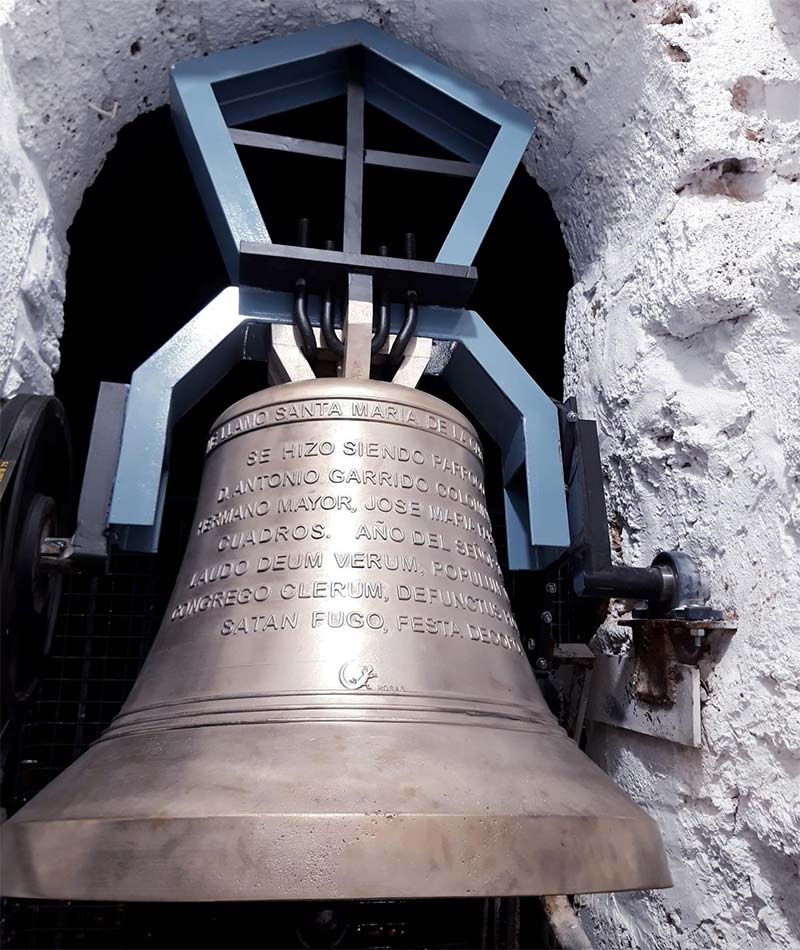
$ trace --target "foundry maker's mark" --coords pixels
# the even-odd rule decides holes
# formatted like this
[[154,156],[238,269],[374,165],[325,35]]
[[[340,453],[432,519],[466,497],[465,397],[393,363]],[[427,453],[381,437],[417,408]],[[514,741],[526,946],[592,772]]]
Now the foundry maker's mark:
[[377,677],[377,674],[371,664],[363,664],[357,661],[349,661],[343,664],[339,671],[339,681],[346,689],[353,690],[359,689],[367,685],[369,681]]

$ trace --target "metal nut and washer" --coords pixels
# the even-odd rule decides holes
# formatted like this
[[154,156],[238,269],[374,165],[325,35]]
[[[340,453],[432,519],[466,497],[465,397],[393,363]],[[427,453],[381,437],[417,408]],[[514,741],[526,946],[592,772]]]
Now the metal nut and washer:
[[543,657],[541,657],[536,660],[536,665],[535,663],[537,669],[543,670],[547,669],[549,665],[547,659]]
[[549,594],[555,594],[557,591],[557,583],[550,581],[545,586],[545,591]]
[[541,615],[541,620],[545,623],[551,623],[553,619],[552,613],[549,611],[543,611]]
[[574,411],[570,411],[566,413],[566,418],[568,422],[573,423],[577,422],[579,419],[578,413]]

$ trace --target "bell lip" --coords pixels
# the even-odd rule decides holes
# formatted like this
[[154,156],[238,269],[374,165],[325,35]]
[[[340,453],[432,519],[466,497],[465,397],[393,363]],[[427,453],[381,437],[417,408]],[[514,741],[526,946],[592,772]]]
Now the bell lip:
[[[565,846],[558,823],[568,816],[520,816],[448,815],[341,814],[289,816],[285,815],[155,819],[91,819],[6,823],[0,832],[3,871],[0,894],[11,898],[127,902],[323,901],[532,896],[602,893],[669,888],[674,885],[658,828],[650,817],[583,819],[587,827],[571,834],[569,869],[553,872],[551,865],[526,873],[517,853],[498,868],[476,849],[472,867],[465,867],[462,843],[473,834],[482,834],[487,844],[498,836],[508,846]],[[291,826],[290,818],[320,823],[311,840],[307,828],[297,829],[314,845],[269,869],[265,846],[258,836],[277,841]],[[430,854],[412,868],[406,839],[435,836],[457,868],[430,866]],[[620,865],[589,860],[600,838],[613,838],[620,851]],[[244,852],[247,866],[224,873],[226,857],[219,841],[235,841],[239,857]],[[139,868],[139,873],[121,881],[120,862]],[[394,825],[391,840],[376,832],[377,821]],[[344,861],[335,846],[344,839],[352,850]],[[146,849],[132,848],[138,832],[149,841]],[[82,868],[82,873],[66,877],[64,867]],[[633,863],[627,849],[634,840],[638,848]],[[14,862],[15,853],[25,853],[34,860]],[[181,837],[192,842],[187,852],[177,843]],[[97,843],[106,834],[107,849],[98,852]],[[187,871],[200,854],[201,870]],[[302,870],[315,867],[318,871],[304,877]],[[240,844],[249,838],[252,849]],[[253,871],[261,866],[263,877]],[[197,830],[207,837],[199,841]]]
[[[231,419],[245,412],[282,402],[306,398],[320,398],[326,389],[342,398],[378,398],[401,404],[431,411],[448,418],[464,428],[480,442],[479,436],[472,422],[462,413],[446,401],[417,389],[386,381],[349,378],[330,377],[284,383],[269,387],[247,395],[230,406],[219,415],[210,428],[210,433]],[[403,395],[399,398],[398,389]]]
[[[258,726],[227,726],[117,739],[95,744],[0,828],[0,892],[10,896],[66,900],[189,901],[400,899],[594,893],[669,887],[672,881],[660,832],[654,819],[632,801],[565,736],[483,730],[469,742],[461,725],[351,729],[346,723],[315,730],[314,750],[302,741],[308,726],[285,724],[265,732]],[[570,783],[566,794],[553,796],[544,792],[558,782]],[[435,770],[446,754],[450,757],[446,773]],[[192,782],[176,782],[192,765]],[[408,776],[430,776],[419,787]],[[402,757],[413,734],[417,747]]]

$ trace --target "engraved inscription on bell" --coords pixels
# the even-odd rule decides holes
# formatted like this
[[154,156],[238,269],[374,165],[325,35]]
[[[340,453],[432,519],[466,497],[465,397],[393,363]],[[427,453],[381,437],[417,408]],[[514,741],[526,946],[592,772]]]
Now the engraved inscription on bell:
[[[210,435],[204,477],[191,540],[163,625],[145,672],[159,670],[156,680],[144,674],[113,728],[168,728],[176,716],[301,716],[313,705],[313,715],[335,716],[344,696],[346,718],[356,715],[353,692],[391,698],[384,712],[389,717],[401,710],[421,718],[483,714],[533,721],[537,712],[531,705],[532,678],[506,592],[486,506],[480,441],[465,419],[440,402],[441,410],[379,398],[281,399],[269,390],[263,405],[227,414]],[[179,678],[163,674],[168,663],[193,673]]]

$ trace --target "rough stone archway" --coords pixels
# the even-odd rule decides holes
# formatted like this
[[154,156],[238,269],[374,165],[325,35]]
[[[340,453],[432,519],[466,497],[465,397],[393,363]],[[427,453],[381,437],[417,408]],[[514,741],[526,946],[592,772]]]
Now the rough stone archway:
[[795,946],[800,936],[796,856],[800,853],[796,762],[800,749],[800,609],[797,602],[800,531],[800,146],[800,14],[793,0],[504,0],[486,5],[464,0],[126,0],[4,0],[0,14],[0,196],[3,206],[0,252],[0,378],[4,392],[50,389],[61,330],[67,227],[122,125],[166,100],[166,72],[175,60],[333,21],[361,15],[530,110],[541,121],[527,159],[531,171],[552,197],[576,275],[567,318],[566,385],[600,422],[617,548],[628,563],[645,563],[658,548],[680,547],[698,555],[713,579],[716,602],[738,609],[742,625],[723,664],[706,685],[703,750],[689,751],[626,733],[597,729],[592,750],[621,785],[650,809],[664,831],[677,884],[671,891],[586,899],[585,916],[599,947]]

